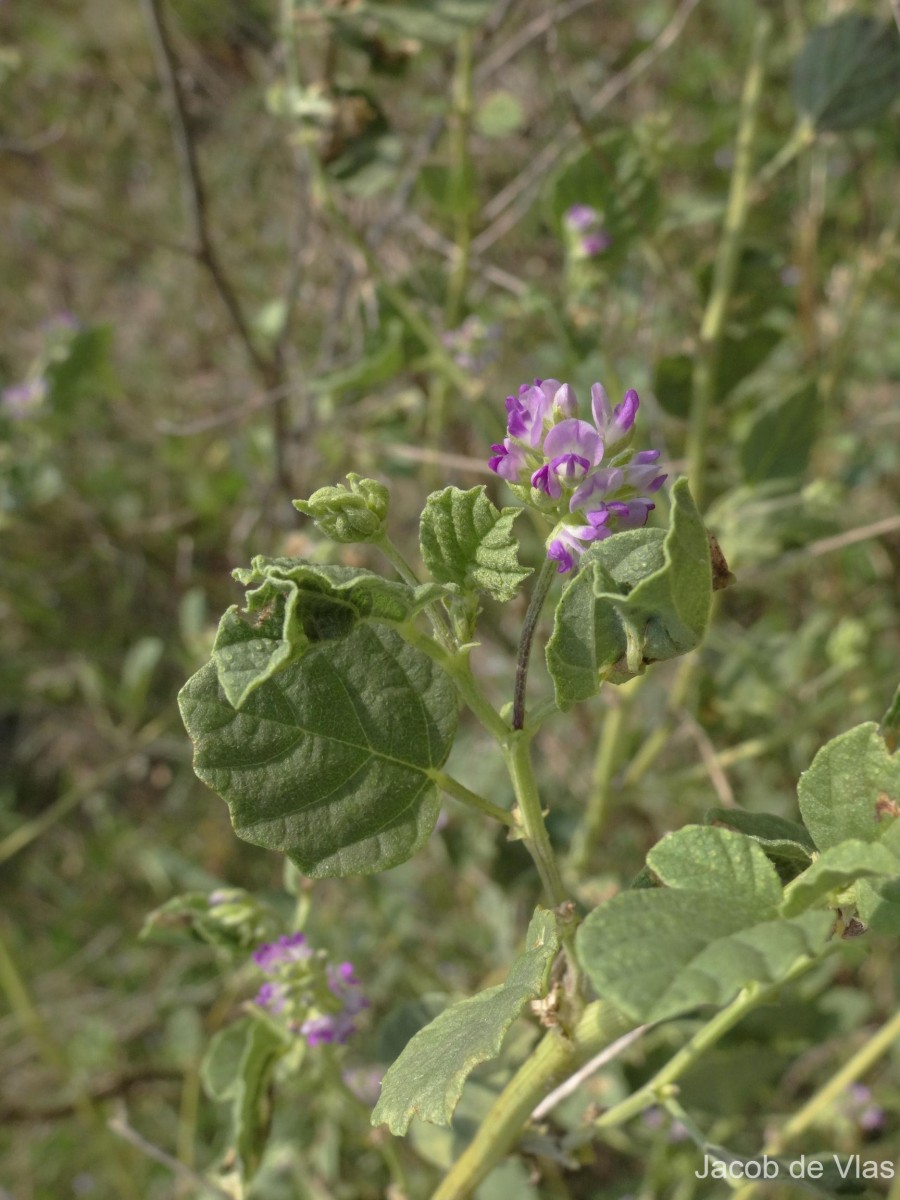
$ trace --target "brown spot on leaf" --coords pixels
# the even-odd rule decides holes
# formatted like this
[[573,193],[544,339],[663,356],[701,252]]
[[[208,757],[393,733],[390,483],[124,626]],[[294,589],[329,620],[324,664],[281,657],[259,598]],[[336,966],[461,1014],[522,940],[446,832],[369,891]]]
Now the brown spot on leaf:
[[730,570],[727,562],[715,535],[707,529],[707,535],[709,544],[712,572],[712,587],[713,591],[722,590],[736,582],[736,577]]
[[875,818],[878,822],[884,817],[894,818],[900,816],[900,805],[895,801],[886,793],[882,792],[878,796],[875,807]]

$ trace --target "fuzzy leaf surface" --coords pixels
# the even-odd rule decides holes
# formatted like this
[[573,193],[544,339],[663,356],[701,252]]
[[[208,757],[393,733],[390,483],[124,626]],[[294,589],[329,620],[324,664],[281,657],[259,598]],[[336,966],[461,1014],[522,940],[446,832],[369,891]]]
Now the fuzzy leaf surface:
[[530,1000],[539,998],[545,991],[550,968],[559,946],[554,915],[545,909],[537,909],[526,934],[526,952],[515,961],[505,982],[451,1006],[413,1037],[383,1078],[381,1096],[371,1117],[374,1125],[386,1123],[394,1135],[405,1134],[414,1115],[433,1124],[449,1125],[468,1076],[478,1064],[497,1056],[508,1030]]
[[860,879],[884,877],[900,877],[900,860],[883,844],[852,839],[826,849],[792,884],[781,907],[784,916],[792,916],[808,908],[822,897],[833,891],[846,888]]
[[518,544],[512,532],[513,522],[522,510],[518,508],[497,509],[486,494],[484,485],[465,491],[452,487],[430,494],[422,515],[420,527],[420,545],[423,561],[437,583],[457,585],[463,592],[486,591],[499,601],[511,600],[531,570],[520,565],[518,558]]
[[875,723],[868,722],[837,736],[820,749],[809,768],[800,777],[798,788],[799,804],[803,820],[820,851],[853,839],[871,842],[880,840],[895,817],[890,814],[900,809],[900,755],[891,755]]
[[621,532],[591,548],[583,557],[581,570],[565,587],[556,611],[553,633],[547,647],[547,663],[554,685],[557,703],[562,710],[597,693],[604,679],[619,684],[642,672],[648,664],[685,654],[700,644],[708,621],[712,592],[710,553],[706,531],[684,479],[678,480],[672,488],[672,513],[668,532],[648,529]]
[[[888,826],[878,848],[887,850],[895,859],[895,867],[890,879],[860,879],[856,888],[857,911],[861,920],[875,932],[893,936],[900,936],[900,821],[894,819]],[[876,849],[870,845],[869,850]]]
[[298,559],[255,557],[249,569],[237,569],[233,575],[247,587],[247,612],[256,616],[252,624],[239,615],[237,605],[227,610],[220,623],[212,654],[220,682],[231,704],[239,709],[255,689],[306,654],[317,643],[343,638],[361,621],[402,624],[444,591],[434,584],[413,588],[358,568],[307,563]]
[[212,661],[187,682],[179,697],[182,716],[195,747],[194,770],[228,804],[236,833],[245,840],[287,854],[304,874],[315,877],[370,873],[387,869],[408,859],[430,836],[439,812],[438,794],[428,772],[446,761],[455,733],[458,706],[455,690],[447,675],[421,652],[407,645],[396,632],[380,624],[359,623],[342,639],[316,644],[302,657],[256,687],[239,711],[229,700]]
[[666,886],[633,890],[615,896],[590,914],[577,934],[578,956],[598,993],[639,1022],[666,1020],[704,1004],[726,1005],[750,981],[769,983],[784,977],[799,957],[821,951],[833,923],[829,912],[806,913],[787,921],[777,913],[782,893],[777,873],[760,846],[751,838],[722,829],[690,826],[667,836],[648,855],[648,868]]

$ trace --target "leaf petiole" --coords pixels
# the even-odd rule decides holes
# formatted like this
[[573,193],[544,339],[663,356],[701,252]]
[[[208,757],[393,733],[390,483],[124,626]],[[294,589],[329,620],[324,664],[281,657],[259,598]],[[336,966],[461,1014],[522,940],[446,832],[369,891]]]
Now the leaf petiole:
[[445,792],[457,800],[492,817],[496,820],[510,827],[515,827],[517,823],[515,816],[507,809],[495,804],[467,787],[459,781],[441,770],[434,769],[427,772],[434,783]]

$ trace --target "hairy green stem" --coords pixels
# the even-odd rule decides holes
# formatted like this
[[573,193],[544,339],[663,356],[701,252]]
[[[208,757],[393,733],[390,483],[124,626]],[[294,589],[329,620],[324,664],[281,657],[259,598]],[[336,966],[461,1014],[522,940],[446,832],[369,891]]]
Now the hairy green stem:
[[723,229],[714,264],[711,289],[702,320],[693,377],[693,390],[688,433],[688,472],[694,497],[700,507],[704,484],[706,446],[710,414],[714,403],[721,344],[725,332],[728,307],[736,278],[746,221],[750,205],[753,156],[758,112],[763,89],[766,50],[772,24],[770,15],[763,11],[757,24],[742,95],[736,153]]
[[483,812],[504,824],[511,827],[516,825],[516,820],[510,811],[495,804],[467,787],[459,781],[439,769],[433,769],[427,772],[434,783],[449,795],[469,806]]
[[512,726],[516,730],[523,730],[525,723],[525,705],[527,676],[532,644],[538,621],[556,572],[556,564],[551,560],[545,559],[534,587],[526,614],[519,642],[514,692]]
[[522,731],[513,731],[504,747],[504,754],[517,801],[519,820],[524,833],[524,842],[536,865],[549,905],[554,908],[568,899],[558,864],[547,830],[531,756],[530,736]]
[[[821,957],[801,958],[781,981],[771,985],[751,984],[740,991],[736,998],[699,1029],[689,1041],[645,1084],[630,1096],[606,1111],[593,1123],[593,1131],[617,1127],[657,1103],[677,1079],[697,1063],[704,1053],[754,1009],[776,995],[781,988],[800,977],[821,961]],[[573,1148],[590,1140],[593,1135],[589,1131],[572,1135],[566,1141],[566,1148]]]
[[[401,552],[385,532],[374,543],[391,563],[403,581],[414,588],[420,586],[420,580]],[[454,640],[438,602],[434,600],[426,609],[434,633],[443,648],[451,653],[455,650]]]
[[469,663],[470,646],[453,651],[447,648],[421,632],[411,621],[402,626],[402,634],[409,643],[426,654],[448,674],[456,687],[461,699],[486,729],[501,746],[505,745],[510,733],[510,728],[484,694],[475,678]]
[[597,1001],[586,1007],[570,1039],[557,1030],[549,1032],[498,1097],[469,1145],[435,1192],[431,1200],[465,1200],[516,1143],[535,1108],[541,1100],[599,1052],[633,1027],[635,1023],[603,1001]]

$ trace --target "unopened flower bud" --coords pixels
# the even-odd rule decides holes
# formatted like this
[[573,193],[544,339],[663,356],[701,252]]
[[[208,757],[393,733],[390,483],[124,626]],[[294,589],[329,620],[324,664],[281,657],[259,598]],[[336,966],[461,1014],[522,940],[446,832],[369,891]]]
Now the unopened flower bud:
[[306,500],[294,500],[294,507],[314,520],[319,530],[332,540],[341,543],[356,543],[376,541],[384,534],[389,502],[389,492],[383,484],[351,473],[347,476],[349,488],[341,484],[320,488]]

